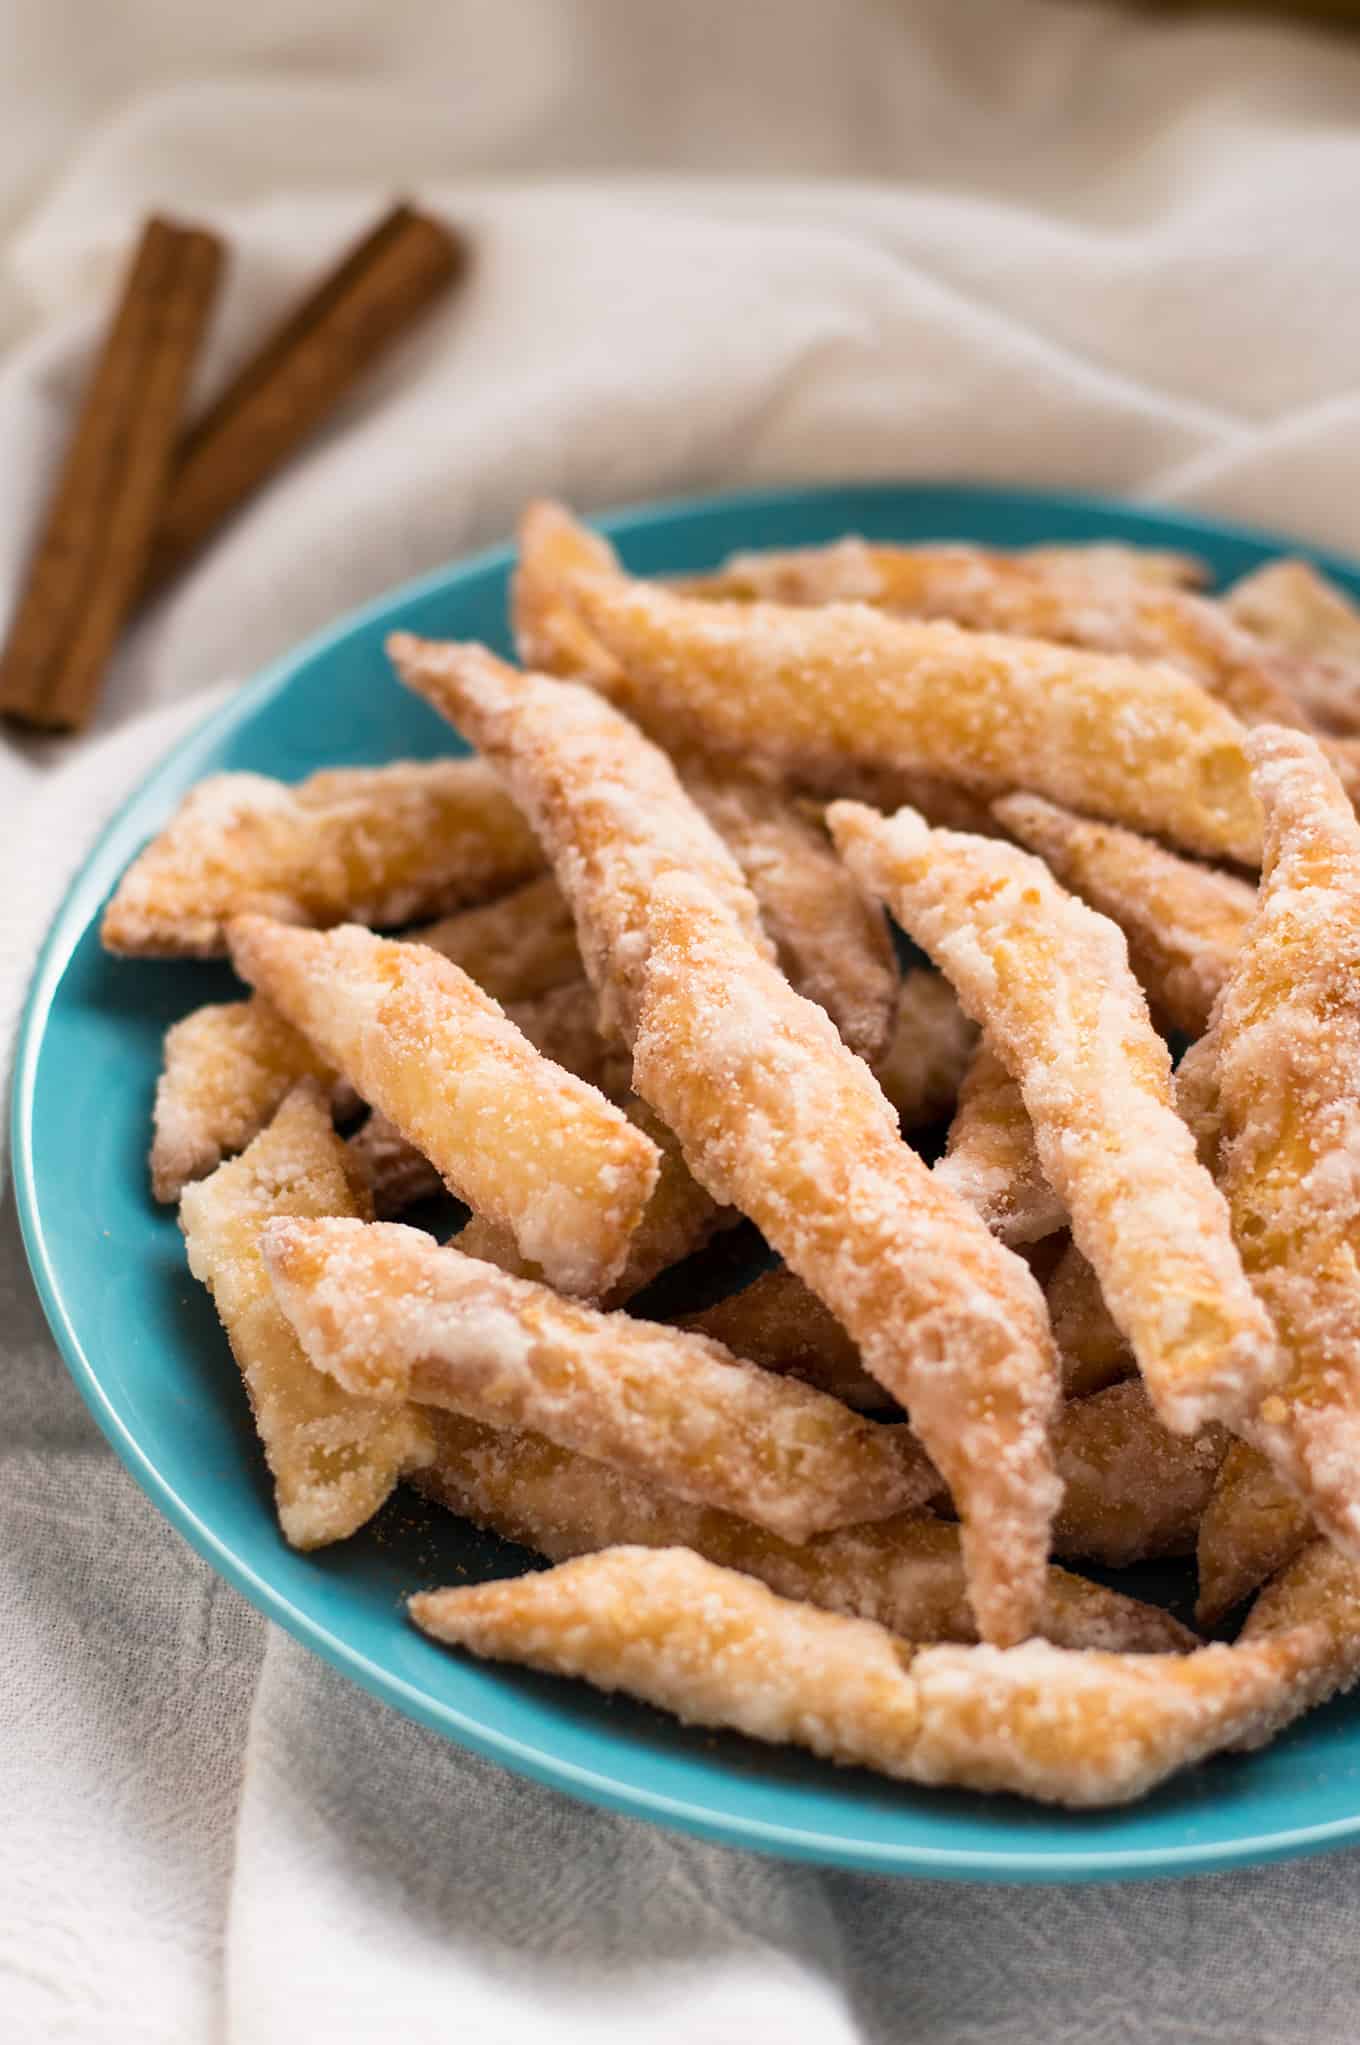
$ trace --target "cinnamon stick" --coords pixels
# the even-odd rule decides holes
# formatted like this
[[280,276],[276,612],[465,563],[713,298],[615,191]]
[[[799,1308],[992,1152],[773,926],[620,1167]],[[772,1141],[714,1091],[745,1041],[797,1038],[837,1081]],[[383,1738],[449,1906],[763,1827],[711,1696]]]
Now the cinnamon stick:
[[216,293],[224,254],[220,240],[204,231],[154,217],[145,227],[79,413],[28,569],[0,663],[0,712],[41,729],[71,729],[83,724],[92,709],[103,667],[144,576],[169,479],[187,388]]
[[148,594],[160,587],[308,436],[371,363],[441,296],[466,268],[466,244],[452,229],[402,203],[356,244],[332,273],[284,320],[183,440],[144,586]]

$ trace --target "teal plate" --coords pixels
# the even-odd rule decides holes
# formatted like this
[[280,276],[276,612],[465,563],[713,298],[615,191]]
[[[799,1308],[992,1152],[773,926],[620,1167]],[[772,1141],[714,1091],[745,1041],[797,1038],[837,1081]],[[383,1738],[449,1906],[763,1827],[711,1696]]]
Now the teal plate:
[[[1113,1814],[1059,1814],[1014,1800],[915,1790],[731,1737],[695,1733],[645,1708],[573,1684],[463,1659],[428,1642],[402,1616],[407,1591],[524,1568],[526,1555],[401,1497],[362,1535],[337,1549],[303,1557],[281,1542],[236,1371],[206,1295],[189,1280],[173,1215],[151,1203],[144,1164],[162,1033],[171,1020],[235,987],[224,967],[113,961],[98,946],[98,913],[125,865],[199,777],[242,768],[294,780],[317,767],[436,755],[451,748],[448,728],[391,677],[381,646],[390,628],[484,640],[505,650],[506,549],[437,572],[367,606],[272,666],[167,758],[108,827],[67,896],[41,954],[22,1027],[13,1100],[14,1166],[20,1216],[34,1276],[58,1344],[92,1412],[135,1478],[179,1531],[254,1605],[378,1698],[460,1743],[571,1795],[732,1845],[863,1870],[976,1880],[1075,1880],[1182,1874],[1300,1854],[1360,1838],[1360,1708],[1339,1703],[1301,1723],[1261,1755],[1215,1760],[1136,1807]],[[733,550],[815,543],[852,531],[879,538],[957,537],[1004,545],[1118,539],[1197,552],[1225,579],[1294,544],[1183,517],[1069,497],[976,488],[903,485],[770,493],[630,510],[603,522],[636,571],[702,571]],[[1360,569],[1322,558],[1323,567],[1360,593]]]

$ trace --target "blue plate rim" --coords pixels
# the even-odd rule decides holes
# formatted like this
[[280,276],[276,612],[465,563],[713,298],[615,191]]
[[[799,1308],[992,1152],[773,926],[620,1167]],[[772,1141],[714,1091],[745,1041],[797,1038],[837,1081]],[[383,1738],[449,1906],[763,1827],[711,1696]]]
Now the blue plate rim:
[[[11,1095],[11,1167],[21,1236],[39,1300],[63,1360],[97,1425],[135,1481],[182,1537],[258,1610],[371,1695],[428,1728],[513,1772],[617,1814],[643,1819],[716,1843],[782,1858],[872,1873],[962,1881],[1053,1885],[1208,1874],[1320,1853],[1360,1839],[1360,1812],[1328,1822],[1204,1844],[1052,1851],[881,1844],[695,1807],[681,1798],[618,1782],[471,1720],[454,1705],[431,1700],[298,1607],[221,1540],[159,1470],[115,1409],[65,1305],[49,1251],[37,1191],[32,1129],[37,1068],[47,1016],[72,952],[107,893],[110,869],[151,789],[192,771],[194,762],[286,688],[298,671],[389,611],[440,591],[454,572],[470,577],[510,566],[515,548],[503,543],[454,560],[378,594],[277,657],[166,752],[135,785],[97,836],[62,898],[37,955],[16,1036]],[[904,492],[927,489],[936,499],[1042,509],[1053,516],[1115,518],[1133,525],[1172,519],[1184,532],[1305,558],[1352,582],[1360,568],[1339,553],[1261,528],[1156,504],[1069,491],[924,477],[787,486],[650,500],[591,515],[591,522],[617,542],[673,520],[808,505],[846,495],[900,499]]]

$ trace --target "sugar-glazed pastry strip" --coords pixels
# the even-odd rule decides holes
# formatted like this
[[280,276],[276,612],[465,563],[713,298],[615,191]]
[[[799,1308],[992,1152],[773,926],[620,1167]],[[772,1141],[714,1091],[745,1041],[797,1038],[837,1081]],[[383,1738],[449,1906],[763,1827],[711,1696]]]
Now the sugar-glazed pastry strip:
[[858,805],[838,804],[828,819],[847,862],[952,979],[961,999],[1021,1085],[1045,1174],[1068,1208],[1075,1240],[1096,1270],[1112,1316],[1128,1337],[1162,1422],[1176,1432],[1195,1433],[1210,1420],[1241,1424],[1279,1377],[1282,1363],[1267,1315],[1251,1289],[1234,1246],[1226,1203],[1195,1154],[1194,1141],[1173,1105],[1169,1054],[1151,1024],[1117,927],[1063,890],[1041,860],[998,841],[932,830],[911,810],[887,819]]
[[254,917],[236,919],[229,931],[233,961],[241,975],[266,995],[438,1169],[448,1188],[487,1218],[513,1230],[520,1252],[534,1259],[562,1289],[589,1295],[606,1291],[624,1267],[630,1240],[657,1180],[656,1146],[596,1090],[543,1058],[493,999],[448,960],[423,946],[382,939],[353,925],[320,934]]
[[634,1067],[634,1083],[680,1138],[690,1169],[715,1197],[740,1207],[843,1323],[867,1368],[911,1414],[913,1426],[945,1479],[964,1524],[964,1546],[980,1628],[989,1638],[1018,1639],[1032,1627],[1057,1491],[1048,1433],[1056,1396],[1056,1365],[1041,1297],[1030,1273],[901,1141],[893,1113],[864,1064],[847,1051],[822,1011],[795,994],[699,880],[672,872],[654,887]]
[[1251,791],[1238,720],[1185,673],[1171,665],[891,616],[859,604],[809,609],[699,602],[626,577],[616,569],[572,567],[561,593],[621,668],[620,701],[654,722],[658,713],[700,748],[719,749],[774,772],[793,772],[810,759],[903,768],[957,779],[997,794],[1025,785],[1059,802],[1170,838],[1187,849],[1252,865],[1260,856],[1260,819]]
[[100,933],[107,949],[137,956],[211,956],[226,950],[226,925],[236,915],[253,913],[320,927],[349,920],[391,925],[442,914],[507,888],[541,868],[542,857],[528,825],[488,767],[475,760],[447,759],[321,772],[292,787],[256,774],[234,773],[209,778],[191,790],[172,819],[125,873],[104,915]]
[[505,776],[541,839],[576,918],[582,958],[600,1002],[602,1024],[631,1044],[639,979],[645,957],[647,901],[659,876],[673,869],[700,875],[762,954],[771,955],[756,901],[731,851],[684,790],[668,757],[589,688],[515,670],[479,646],[425,642],[396,633],[388,649],[402,679],[460,727]]
[[408,1607],[417,1624],[442,1642],[619,1690],[674,1712],[689,1723],[734,1729],[764,1741],[799,1745],[839,1763],[865,1765],[905,1781],[1017,1793],[1079,1808],[1130,1802],[1178,1770],[1228,1746],[1258,1745],[1322,1696],[1355,1680],[1360,1634],[1343,1602],[1318,1589],[1302,1599],[1307,1616],[1293,1622],[1288,1599],[1248,1642],[1173,1656],[1073,1653],[1036,1641],[1015,1648],[911,1646],[882,1627],[779,1597],[763,1585],[682,1549],[618,1547],[510,1580],[417,1595]]
[[1279,1333],[1288,1368],[1279,1386],[1263,1388],[1249,1435],[1311,1512],[1319,1528],[1360,1559],[1360,1279],[1354,1250],[1360,1221],[1360,822],[1314,741],[1297,732],[1263,726],[1247,740],[1268,834],[1258,909],[1214,1013],[1211,1029],[1219,1127],[1219,1173],[1245,1266]]
[[925,1502],[939,1481],[907,1429],[879,1427],[797,1381],[763,1372],[705,1338],[624,1315],[599,1313],[396,1224],[292,1226],[286,1222],[266,1231],[261,1242],[277,1300],[312,1362],[356,1394],[443,1407],[493,1425],[531,1428],[564,1446],[662,1485],[683,1497],[734,1512],[795,1541],[839,1526],[887,1517]]
[[364,1524],[383,1504],[401,1475],[428,1458],[431,1450],[423,1419],[408,1408],[352,1394],[309,1362],[274,1300],[258,1249],[259,1232],[270,1218],[341,1216],[359,1220],[366,1212],[366,1192],[352,1171],[319,1088],[306,1082],[291,1092],[266,1130],[237,1158],[185,1190],[179,1211],[191,1270],[210,1290],[240,1370],[274,1484],[280,1525],[291,1544],[304,1549],[342,1539]]
[[[437,1409],[421,1409],[434,1439],[434,1460],[413,1479],[421,1490],[474,1523],[557,1561],[622,1543],[690,1547],[713,1561],[759,1579],[781,1594],[854,1616],[870,1618],[913,1640],[975,1641],[978,1635],[968,1596],[958,1526],[924,1511],[842,1529],[794,1545],[732,1513],[694,1504],[643,1480],[556,1446],[530,1431],[494,1429]],[[1195,1645],[1195,1637],[1167,1613],[1050,1564],[1036,1620],[1036,1632],[1060,1646],[1141,1652],[1179,1652]]]

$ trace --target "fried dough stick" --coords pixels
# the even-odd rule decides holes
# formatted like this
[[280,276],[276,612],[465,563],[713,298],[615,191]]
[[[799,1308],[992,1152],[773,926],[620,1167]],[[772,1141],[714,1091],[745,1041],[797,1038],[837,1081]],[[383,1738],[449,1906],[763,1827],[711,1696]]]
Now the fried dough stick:
[[[629,1244],[628,1254],[619,1276],[602,1297],[601,1304],[612,1309],[631,1299],[662,1273],[703,1246],[713,1235],[741,1219],[732,1210],[715,1202],[690,1174],[673,1134],[636,1095],[619,1096],[626,1115],[654,1142],[660,1157],[657,1183]],[[544,1277],[541,1267],[520,1255],[509,1232],[475,1214],[455,1240],[462,1253],[481,1258],[516,1276],[537,1279]]]
[[1293,692],[1322,730],[1346,737],[1360,736],[1360,611],[1349,596],[1305,560],[1276,559],[1234,585],[1222,601],[1229,616],[1268,645],[1295,659],[1291,672]]
[[734,854],[759,904],[762,920],[792,985],[827,1010],[849,1047],[872,1064],[887,1050],[900,977],[885,915],[856,888],[823,831],[777,789],[690,760],[681,769],[685,788]]
[[1063,885],[1120,926],[1128,942],[1130,963],[1155,1012],[1176,1029],[1196,1038],[1203,1032],[1255,908],[1255,889],[1237,877],[1187,861],[1133,832],[1080,817],[1038,797],[1021,794],[1003,798],[993,805],[995,816],[1009,835],[1043,858]]
[[1064,1487],[1063,1503],[1054,1526],[1055,1553],[1116,1568],[1162,1556],[1194,1553],[1198,1528],[1228,1445],[1228,1437],[1216,1426],[1191,1439],[1169,1433],[1157,1418],[1143,1385],[1134,1379],[1065,1404],[1055,1430],[1055,1452]]
[[[529,1000],[505,1002],[505,1014],[543,1057],[594,1087],[619,1106],[626,1102],[629,1090],[629,1061],[617,1046],[604,1043],[596,1025],[596,1002],[592,991],[582,977]],[[378,1218],[389,1219],[417,1201],[437,1196],[445,1183],[432,1164],[385,1115],[375,1111],[349,1140],[351,1151],[367,1173]],[[638,1242],[635,1235],[630,1248],[630,1258]]]
[[828,814],[839,847],[862,884],[876,892],[939,964],[1020,1084],[1045,1173],[1071,1213],[1074,1238],[1097,1272],[1112,1316],[1128,1336],[1159,1417],[1174,1433],[1196,1433],[1211,1419],[1240,1424],[1279,1376],[1281,1362],[1267,1315],[1253,1293],[1233,1244],[1226,1203],[1195,1155],[1193,1139],[1173,1106],[1169,1054],[1152,1027],[1117,927],[1061,889],[1041,860],[997,841],[932,830],[911,810],[888,819],[858,805],[838,804]]
[[[281,1100],[299,1079],[313,1077],[330,1087],[339,1085],[338,1075],[263,997],[202,1007],[168,1030],[154,1110],[154,1136],[150,1161],[154,1197],[165,1202],[177,1199],[184,1185],[212,1170],[224,1158],[240,1150],[269,1120]],[[581,974],[571,917],[551,876],[543,876],[486,905],[472,908],[410,935],[453,960],[497,1000],[516,1003],[541,996]]]
[[401,1475],[429,1458],[431,1448],[423,1419],[413,1411],[351,1394],[310,1364],[274,1301],[258,1249],[259,1231],[275,1217],[364,1216],[365,1192],[348,1168],[345,1146],[335,1134],[319,1088],[305,1083],[292,1090],[268,1128],[240,1156],[185,1192],[179,1211],[191,1271],[209,1288],[236,1358],[273,1480],[282,1532],[294,1547],[309,1548],[344,1538],[366,1522],[383,1504]]
[[626,1692],[700,1725],[731,1728],[767,1742],[796,1744],[840,1763],[866,1765],[903,1780],[1017,1793],[1078,1808],[1130,1802],[1178,1770],[1228,1746],[1258,1745],[1320,1698],[1355,1679],[1358,1631],[1337,1601],[1316,1590],[1295,1624],[1287,1598],[1253,1638],[1237,1647],[1211,1646],[1183,1656],[1072,1653],[1037,1641],[1002,1652],[992,1647],[912,1646],[880,1626],[781,1598],[750,1578],[706,1561],[685,1548],[616,1547],[515,1579],[417,1595],[407,1607],[418,1625],[445,1643]]
[[[420,1409],[434,1439],[434,1462],[413,1475],[418,1488],[454,1512],[555,1562],[622,1543],[661,1547],[681,1545],[824,1609],[872,1619],[912,1639],[970,1642],[978,1638],[966,1588],[958,1528],[923,1511],[833,1532],[796,1545],[717,1508],[700,1506],[524,1431],[493,1429],[436,1409]],[[1054,1566],[1047,1567],[1036,1631],[1059,1646],[1138,1652],[1180,1652],[1195,1645],[1195,1637],[1169,1614]]]
[[494,1426],[529,1427],[563,1446],[659,1484],[692,1501],[720,1506],[796,1542],[839,1526],[886,1518],[924,1503],[939,1483],[909,1429],[879,1427],[805,1385],[760,1370],[707,1339],[624,1315],[599,1313],[396,1224],[281,1224],[265,1230],[260,1243],[277,1300],[312,1363],[358,1395],[446,1408]]
[[1199,1588],[1196,1611],[1202,1624],[1217,1626],[1232,1610],[1293,1559],[1314,1536],[1315,1530],[1309,1510],[1281,1479],[1264,1456],[1241,1440],[1231,1442],[1200,1523],[1197,1541]]
[[106,949],[132,956],[214,956],[226,951],[226,925],[236,915],[256,912],[303,925],[326,926],[349,920],[393,925],[446,912],[504,890],[540,869],[543,860],[530,829],[490,770],[475,760],[449,759],[320,772],[292,787],[252,773],[213,776],[191,790],[170,822],[128,868],[104,914],[100,933]]
[[703,584],[707,594],[808,604],[857,600],[907,617],[950,622],[973,631],[1011,635],[1175,665],[1227,705],[1245,723],[1280,721],[1308,728],[1310,720],[1290,689],[1295,668],[1211,601],[1134,572],[1132,553],[1093,563],[1069,552],[1040,561],[964,545],[874,546],[849,540],[823,550],[743,556]]
[[660,875],[677,870],[700,876],[764,958],[771,954],[754,895],[726,844],[686,793],[669,759],[628,721],[588,688],[517,671],[479,646],[423,642],[407,634],[394,634],[387,647],[403,681],[456,724],[505,775],[539,836],[575,915],[581,955],[599,1000],[602,1025],[631,1046],[646,943],[647,902]]
[[1044,1175],[1037,1152],[1033,1128],[1019,1086],[984,1039],[975,1053],[961,1088],[944,1155],[934,1166],[936,1178],[971,1206],[1000,1240],[1013,1248],[1043,1240],[1066,1226],[1066,1210]]
[[319,934],[254,917],[234,921],[229,935],[235,969],[269,998],[437,1168],[451,1192],[514,1233],[518,1247],[566,1291],[603,1293],[622,1270],[633,1233],[657,1179],[656,1147],[596,1090],[543,1059],[494,1000],[448,960],[420,945],[384,940],[354,925]]
[[634,1083],[680,1138],[690,1169],[713,1194],[741,1208],[851,1333],[866,1367],[903,1406],[949,1488],[964,1524],[964,1548],[980,1628],[988,1637],[1018,1639],[1032,1626],[1057,1490],[1048,1435],[1056,1393],[1056,1366],[1040,1295],[1029,1272],[899,1139],[894,1115],[865,1067],[847,1051],[821,1011],[792,992],[700,882],[672,873],[654,887],[634,1068]]
[[1062,648],[1045,641],[963,631],[951,624],[905,620],[856,604],[811,609],[699,602],[603,569],[570,566],[559,593],[619,665],[618,699],[673,742],[673,733],[774,773],[794,774],[816,761],[928,772],[997,794],[1024,785],[1066,804],[1170,838],[1191,850],[1252,865],[1260,856],[1260,821],[1241,748],[1242,725],[1191,678],[1169,665]]
[[1265,727],[1248,738],[1256,785],[1266,817],[1267,848],[1257,915],[1240,950],[1211,1025],[1220,1132],[1219,1173],[1246,1268],[1279,1333],[1288,1372],[1255,1411],[1250,1437],[1311,1512],[1319,1529],[1360,1559],[1360,1280],[1355,1249],[1360,1210],[1360,823],[1315,742],[1289,730]]

